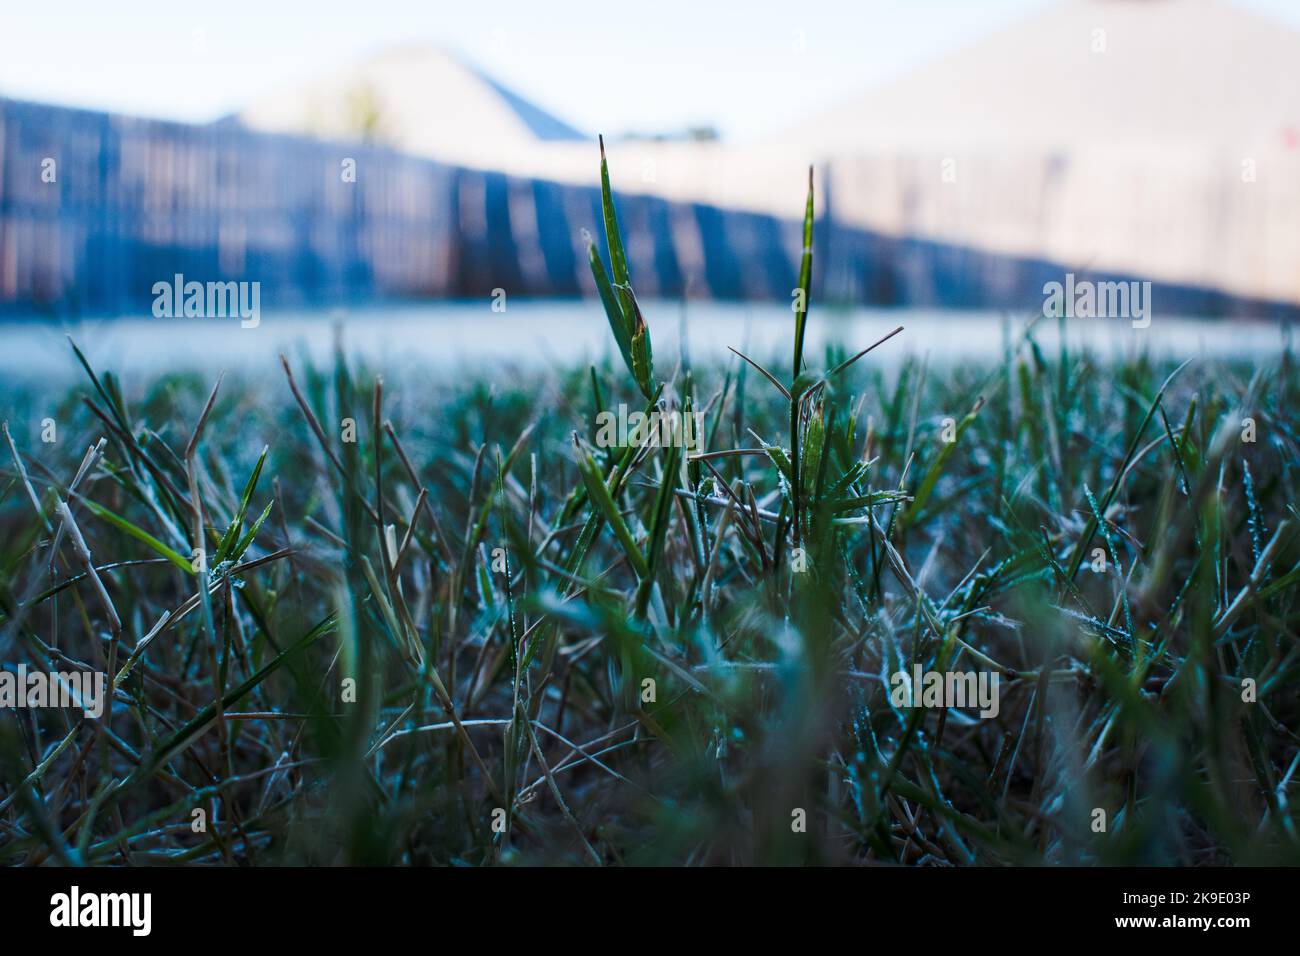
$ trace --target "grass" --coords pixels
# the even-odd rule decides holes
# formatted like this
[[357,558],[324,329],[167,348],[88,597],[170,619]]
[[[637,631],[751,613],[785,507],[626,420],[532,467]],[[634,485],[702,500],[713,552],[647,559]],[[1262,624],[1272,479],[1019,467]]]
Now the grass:
[[[10,864],[752,864],[1244,864],[1300,862],[1294,792],[1300,740],[1296,374],[1289,351],[1272,367],[1043,352],[1032,321],[1009,340],[1002,363],[936,373],[884,340],[804,355],[813,267],[811,181],[789,367],[728,355],[662,375],[631,283],[606,173],[604,256],[594,240],[589,257],[617,350],[614,363],[484,380],[387,383],[339,350],[331,368],[285,361],[283,382],[178,374],[128,384],[81,361],[87,384],[72,395],[7,391],[8,461],[0,480],[0,661],[5,668],[92,669],[113,674],[112,712],[94,721],[73,710],[10,709],[0,715],[0,860]],[[705,412],[706,450],[595,445],[596,413],[621,404]],[[894,706],[888,678],[913,666],[999,675],[1000,712]],[[57,442],[36,440],[47,414],[58,422]]]

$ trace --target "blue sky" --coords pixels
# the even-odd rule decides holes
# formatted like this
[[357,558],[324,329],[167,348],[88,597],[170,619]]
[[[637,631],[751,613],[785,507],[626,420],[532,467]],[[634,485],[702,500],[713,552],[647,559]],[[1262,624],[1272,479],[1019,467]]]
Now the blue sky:
[[[505,83],[588,132],[654,131],[710,122],[737,139],[772,134],[877,82],[1059,0],[651,0],[520,0],[465,2],[394,0],[318,0],[310,3],[239,0],[214,3],[65,0],[55,5],[8,2],[0,17],[0,95],[194,121],[214,119],[269,90],[403,42],[430,41],[458,51]],[[1259,10],[1300,28],[1300,4],[1293,0],[1235,0],[1238,5]]]

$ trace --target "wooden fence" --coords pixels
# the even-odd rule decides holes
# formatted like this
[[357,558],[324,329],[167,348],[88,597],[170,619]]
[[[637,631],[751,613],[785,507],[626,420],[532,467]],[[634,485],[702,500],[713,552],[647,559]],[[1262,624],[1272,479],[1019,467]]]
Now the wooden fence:
[[[602,237],[599,192],[594,188],[454,167],[377,148],[252,132],[234,124],[190,125],[0,99],[0,314],[68,317],[148,311],[154,284],[182,274],[187,281],[258,281],[263,309],[308,307],[392,299],[476,297],[502,288],[513,297],[594,295],[581,231]],[[929,240],[884,235],[835,219],[837,178],[857,192],[867,187],[860,172],[829,165],[818,172],[826,187],[817,236],[816,296],[827,299],[883,305],[1030,308],[1042,301],[1042,282],[1060,276],[1060,265]],[[795,281],[801,242],[798,224],[762,214],[629,194],[617,200],[634,282],[641,296],[787,300]],[[1191,287],[1170,286],[1163,301],[1190,313],[1257,313],[1274,308]]]

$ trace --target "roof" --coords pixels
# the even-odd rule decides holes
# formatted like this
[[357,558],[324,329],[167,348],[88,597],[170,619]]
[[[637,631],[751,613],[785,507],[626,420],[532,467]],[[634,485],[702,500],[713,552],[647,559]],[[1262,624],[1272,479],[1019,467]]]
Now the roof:
[[503,151],[545,143],[587,141],[585,136],[563,121],[446,50],[428,46],[410,46],[393,50],[324,77],[263,97],[237,114],[239,120],[252,128],[280,132],[303,133],[329,139],[371,139],[404,151],[472,165],[487,165]]
[[1099,145],[1169,150],[1191,145],[1245,149],[1257,147],[1300,147],[1300,32],[1224,0],[1066,0],[853,98],[787,132],[781,140],[799,143],[815,153],[869,149],[984,145],[1003,151],[1030,144],[1051,149]]

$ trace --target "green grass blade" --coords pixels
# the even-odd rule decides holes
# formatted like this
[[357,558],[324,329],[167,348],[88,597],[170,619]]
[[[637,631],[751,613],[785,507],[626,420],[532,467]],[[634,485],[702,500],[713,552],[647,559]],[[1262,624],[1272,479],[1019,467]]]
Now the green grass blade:
[[795,302],[795,332],[792,371],[792,381],[798,378],[803,369],[803,357],[806,322],[810,302],[812,267],[814,206],[814,191],[813,170],[810,166],[808,178],[808,191],[802,233],[803,246],[798,279],[798,298]]
[[269,450],[269,446],[264,446],[257,462],[243,490],[237,511],[220,542],[213,563],[218,564],[228,556],[242,527],[249,503],[256,486]]
[[146,545],[158,554],[167,559],[179,568],[188,573],[194,573],[190,561],[141,528],[93,501],[85,500],[84,504],[86,508],[98,517]]

